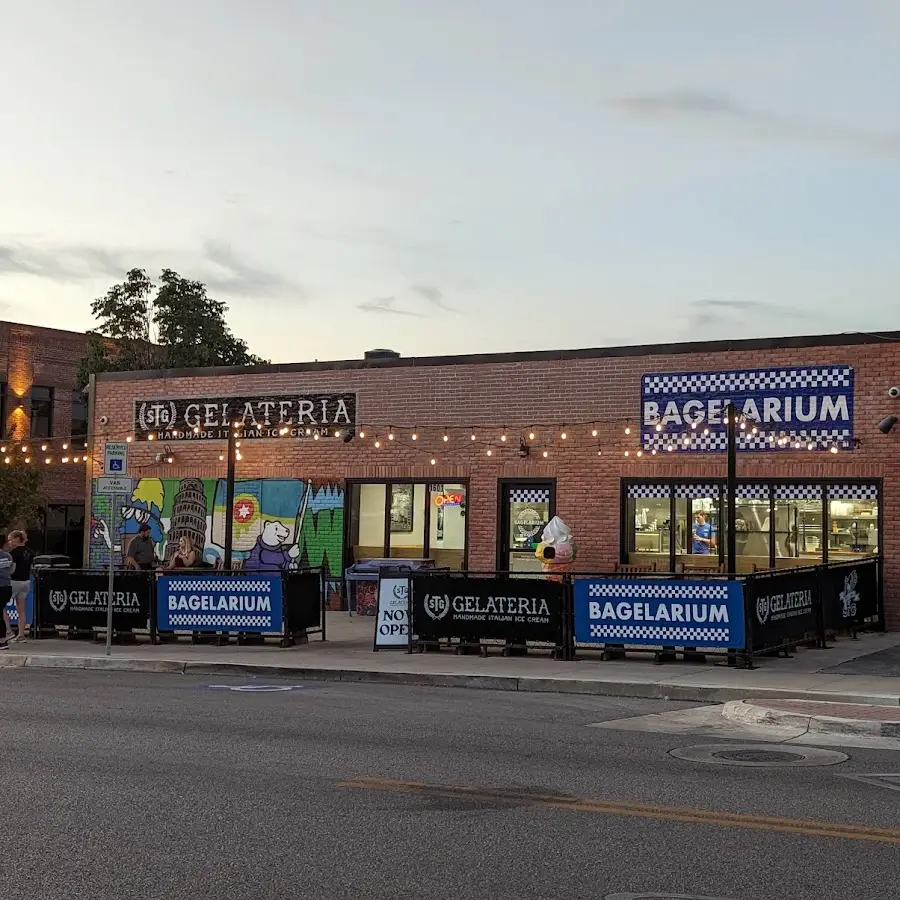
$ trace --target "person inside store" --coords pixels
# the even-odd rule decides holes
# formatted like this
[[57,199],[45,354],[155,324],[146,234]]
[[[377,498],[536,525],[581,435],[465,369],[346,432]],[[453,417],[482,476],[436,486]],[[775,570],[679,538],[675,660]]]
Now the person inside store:
[[176,551],[166,565],[159,568],[157,571],[161,572],[181,569],[194,568],[197,564],[199,555],[190,538],[186,536],[182,536],[179,540]]
[[139,527],[137,536],[129,543],[125,564],[130,568],[140,570],[151,570],[157,561],[154,543],[152,539],[149,525],[143,522]]
[[693,554],[708,554],[712,553],[715,545],[715,534],[711,525],[706,520],[705,513],[700,509],[695,515],[694,519],[692,549]]

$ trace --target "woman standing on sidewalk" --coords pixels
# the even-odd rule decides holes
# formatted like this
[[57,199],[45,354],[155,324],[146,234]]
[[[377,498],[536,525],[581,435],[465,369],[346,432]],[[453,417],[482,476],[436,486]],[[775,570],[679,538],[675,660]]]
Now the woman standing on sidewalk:
[[3,611],[4,632],[0,637],[0,650],[8,649],[7,632],[11,632],[11,625],[5,608],[12,596],[12,590],[11,577],[14,566],[13,558],[7,551],[8,539],[6,534],[0,534],[0,607]]
[[27,611],[27,599],[30,588],[32,563],[34,558],[33,552],[26,546],[28,538],[25,531],[17,530],[9,533],[9,551],[14,563],[14,570],[12,574],[12,598],[15,602],[18,619],[18,635],[10,638],[12,643],[25,642],[28,630]]

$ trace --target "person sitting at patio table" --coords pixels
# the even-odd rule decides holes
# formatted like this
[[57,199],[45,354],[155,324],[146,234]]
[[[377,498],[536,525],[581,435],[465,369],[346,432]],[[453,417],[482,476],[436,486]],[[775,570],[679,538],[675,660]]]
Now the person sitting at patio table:
[[693,529],[692,554],[708,554],[712,553],[715,545],[715,534],[711,524],[707,523],[705,513],[701,510],[696,513]]
[[195,567],[197,563],[199,555],[192,542],[187,536],[182,536],[179,541],[177,550],[166,565],[159,568],[159,572],[191,568]]

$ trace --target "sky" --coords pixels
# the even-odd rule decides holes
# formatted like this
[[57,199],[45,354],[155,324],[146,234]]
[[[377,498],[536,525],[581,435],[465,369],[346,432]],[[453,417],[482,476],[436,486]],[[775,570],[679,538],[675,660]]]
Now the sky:
[[900,2],[891,0],[399,0],[0,0],[0,318],[79,331],[92,327],[90,302],[133,267],[177,270],[228,303],[231,328],[258,354],[277,362],[354,358],[377,346],[415,356],[896,329],[900,267]]

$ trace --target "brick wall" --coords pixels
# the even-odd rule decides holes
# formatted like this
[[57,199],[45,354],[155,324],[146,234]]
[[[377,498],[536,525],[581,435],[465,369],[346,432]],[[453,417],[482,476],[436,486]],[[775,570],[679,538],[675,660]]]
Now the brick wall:
[[[33,386],[54,388],[53,429],[54,435],[67,436],[71,431],[72,393],[78,364],[85,352],[86,336],[81,334],[0,321],[0,371],[7,386],[7,408],[6,433],[17,439],[26,439],[30,433],[30,397]],[[44,468],[45,499],[49,503],[83,503],[85,491],[84,471],[73,466],[53,465]],[[23,400],[23,407],[18,407],[18,400]],[[34,453],[36,463],[40,455]]]
[[[358,422],[379,426],[398,425],[398,440],[378,451],[370,440],[353,442],[280,440],[244,442],[238,477],[307,477],[323,481],[356,478],[420,477],[439,482],[468,476],[469,567],[494,568],[498,478],[540,477],[557,478],[557,510],[573,530],[580,547],[579,568],[596,570],[613,566],[619,553],[619,478],[624,477],[725,477],[725,454],[670,454],[625,459],[624,450],[638,448],[640,419],[640,378],[647,372],[723,370],[771,366],[850,365],[855,371],[855,435],[862,440],[861,448],[836,454],[809,451],[739,454],[739,477],[884,477],[886,599],[890,624],[900,628],[900,515],[894,500],[900,490],[900,432],[884,437],[874,426],[887,413],[900,413],[900,402],[888,397],[888,387],[900,382],[900,343],[877,343],[690,353],[668,352],[642,356],[607,356],[561,360],[521,360],[468,364],[383,366],[203,376],[200,372],[180,377],[98,381],[94,414],[109,416],[109,425],[95,427],[121,440],[132,428],[132,402],[136,398],[184,397],[358,391]],[[132,450],[132,468],[146,475],[225,477],[221,444],[175,443],[176,465],[154,467],[155,444],[139,443]],[[546,440],[547,428],[541,429],[529,459],[517,458],[518,436],[533,424],[570,424],[568,441]],[[484,424],[509,427],[510,444],[488,459],[483,446],[470,443],[469,432]],[[418,452],[400,426],[419,426]],[[589,424],[575,429],[570,423],[597,421],[602,456]],[[445,444],[440,438],[447,427],[452,440]],[[623,431],[631,423],[635,432],[629,439]],[[431,451],[439,465],[430,466]]]

